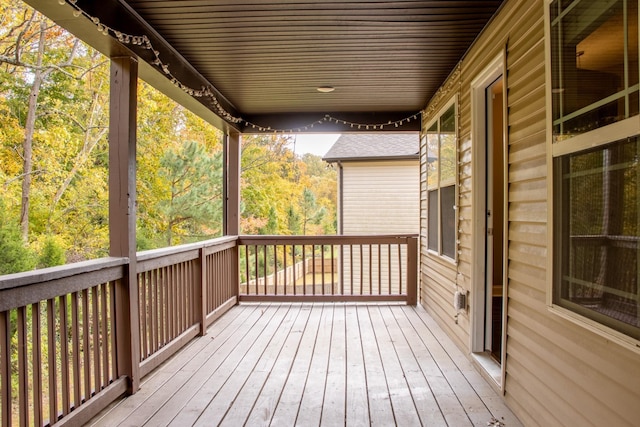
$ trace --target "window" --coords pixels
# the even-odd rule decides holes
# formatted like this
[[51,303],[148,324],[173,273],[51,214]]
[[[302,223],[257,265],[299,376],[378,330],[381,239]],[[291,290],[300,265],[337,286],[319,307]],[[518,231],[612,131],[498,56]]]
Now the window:
[[550,5],[553,183],[553,282],[552,303],[635,339],[640,339],[640,244],[640,144],[638,44],[638,1],[622,0],[605,2],[555,0]]
[[456,113],[455,103],[453,101],[427,129],[426,136],[427,160],[428,214],[428,233],[427,246],[429,250],[452,259],[456,259],[456,217],[455,210],[457,165],[456,148],[457,136]]

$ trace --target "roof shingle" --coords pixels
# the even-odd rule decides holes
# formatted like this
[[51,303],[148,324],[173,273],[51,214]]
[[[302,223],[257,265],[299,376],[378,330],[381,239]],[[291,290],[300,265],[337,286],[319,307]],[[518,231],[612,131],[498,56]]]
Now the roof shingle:
[[419,133],[400,133],[396,132],[390,133],[386,133],[355,134],[342,134],[322,159],[328,162],[332,162],[350,160],[375,160],[398,159],[419,159]]

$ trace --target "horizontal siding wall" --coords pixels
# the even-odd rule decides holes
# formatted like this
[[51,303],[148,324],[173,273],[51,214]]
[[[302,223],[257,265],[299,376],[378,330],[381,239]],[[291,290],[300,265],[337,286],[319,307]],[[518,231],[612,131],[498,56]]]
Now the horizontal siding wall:
[[343,218],[343,234],[349,235],[372,234],[417,234],[419,230],[419,163],[417,159],[412,161],[356,162],[343,162],[342,202]]
[[424,306],[463,348],[469,352],[470,317],[467,313],[454,322],[453,293],[457,286],[472,291],[471,274],[474,263],[483,261],[472,258],[472,200],[471,81],[507,46],[508,161],[508,287],[506,380],[504,386],[506,401],[526,425],[638,425],[640,418],[640,355],[551,313],[546,306],[548,245],[547,238],[547,190],[545,85],[544,2],[533,0],[509,0],[479,38],[427,108],[423,125],[432,120],[442,106],[455,95],[459,96],[459,243],[459,261],[453,265],[426,252],[426,151],[421,147],[421,295]]

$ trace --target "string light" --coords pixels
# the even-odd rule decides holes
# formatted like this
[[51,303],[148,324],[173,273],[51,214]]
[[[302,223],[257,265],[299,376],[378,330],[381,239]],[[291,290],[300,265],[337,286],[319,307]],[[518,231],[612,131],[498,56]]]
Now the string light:
[[327,114],[323,118],[302,126],[286,129],[273,129],[268,126],[261,126],[233,115],[220,104],[212,86],[203,86],[199,89],[192,88],[184,84],[172,74],[169,64],[162,61],[160,53],[152,44],[146,35],[137,36],[124,33],[100,22],[99,18],[92,16],[78,6],[76,0],[58,0],[59,4],[63,6],[67,4],[73,8],[72,13],[74,17],[84,16],[96,25],[96,29],[104,35],[115,37],[120,43],[138,46],[153,53],[153,59],[149,62],[164,73],[174,85],[192,97],[201,98],[208,98],[213,105],[217,114],[229,123],[239,124],[244,122],[246,126],[261,132],[288,133],[297,133],[310,130],[316,125],[322,125],[326,123],[333,123],[360,129],[384,130],[385,126],[401,127],[405,123],[418,119],[423,112],[421,111],[399,120],[382,123],[359,123],[337,118]]

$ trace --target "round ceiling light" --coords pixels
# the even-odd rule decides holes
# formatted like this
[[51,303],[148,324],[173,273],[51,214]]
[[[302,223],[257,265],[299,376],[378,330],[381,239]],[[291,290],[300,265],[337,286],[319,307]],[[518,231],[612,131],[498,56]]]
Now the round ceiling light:
[[317,91],[323,93],[329,93],[334,91],[335,89],[334,87],[330,86],[321,86],[316,88]]

